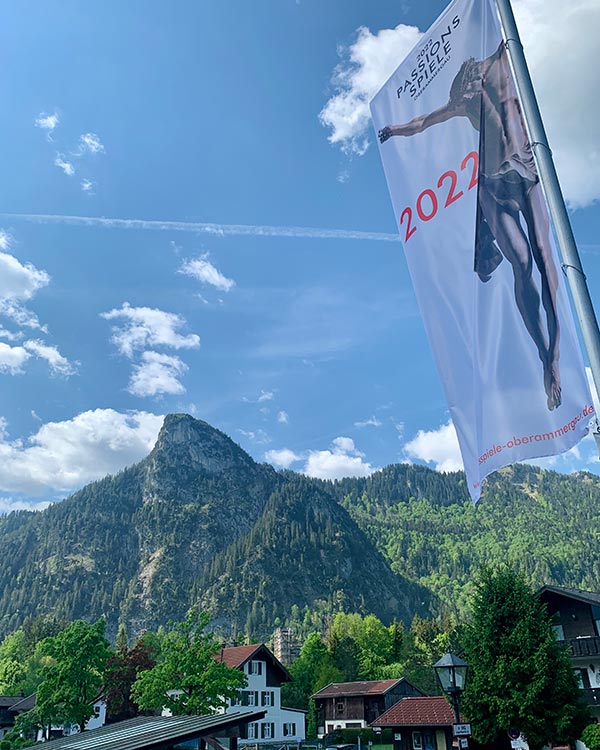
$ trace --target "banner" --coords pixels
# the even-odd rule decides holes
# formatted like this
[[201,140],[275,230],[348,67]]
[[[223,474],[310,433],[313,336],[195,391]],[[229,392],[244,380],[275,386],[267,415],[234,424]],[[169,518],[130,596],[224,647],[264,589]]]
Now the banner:
[[416,295],[458,437],[471,497],[477,502],[482,479],[499,468],[518,461],[565,452],[585,436],[594,411],[546,207],[493,0],[457,0],[449,6],[370,103],[386,177]]

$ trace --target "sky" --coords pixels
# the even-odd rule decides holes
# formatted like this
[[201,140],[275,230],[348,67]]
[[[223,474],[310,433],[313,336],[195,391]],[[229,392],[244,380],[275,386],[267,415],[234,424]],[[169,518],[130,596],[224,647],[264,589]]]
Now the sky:
[[[368,115],[368,102],[444,8],[439,0],[200,0],[90,0],[27,0],[0,7],[0,43],[3,53],[2,95],[4,108],[0,202],[0,511],[42,508],[95,479],[142,459],[152,448],[166,413],[186,412],[223,430],[258,460],[319,477],[364,476],[391,463],[414,460],[444,472],[461,468],[458,446],[416,304]],[[593,299],[600,300],[600,106],[596,32],[600,24],[598,0],[514,0],[514,8]],[[560,471],[600,471],[595,443],[589,437],[568,454],[539,462]]]

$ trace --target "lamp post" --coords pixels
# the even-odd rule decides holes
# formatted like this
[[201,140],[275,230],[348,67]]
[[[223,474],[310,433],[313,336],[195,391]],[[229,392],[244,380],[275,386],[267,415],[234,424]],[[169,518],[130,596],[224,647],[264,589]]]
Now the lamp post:
[[467,663],[455,655],[447,652],[434,666],[434,669],[443,691],[447,695],[453,710],[456,724],[460,724],[460,719],[459,706],[460,698],[465,688],[468,669]]

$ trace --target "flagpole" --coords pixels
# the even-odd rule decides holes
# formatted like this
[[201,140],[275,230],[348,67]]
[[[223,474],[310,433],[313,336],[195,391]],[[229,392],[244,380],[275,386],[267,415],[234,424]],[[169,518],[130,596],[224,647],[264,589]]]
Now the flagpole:
[[[542,185],[544,189],[562,258],[562,267],[568,280],[590,365],[597,394],[600,398],[600,331],[562,193],[524,54],[511,5],[509,0],[496,0],[499,13],[504,32],[506,48],[513,67],[524,116],[526,121]],[[595,436],[600,451],[600,429],[597,421]]]

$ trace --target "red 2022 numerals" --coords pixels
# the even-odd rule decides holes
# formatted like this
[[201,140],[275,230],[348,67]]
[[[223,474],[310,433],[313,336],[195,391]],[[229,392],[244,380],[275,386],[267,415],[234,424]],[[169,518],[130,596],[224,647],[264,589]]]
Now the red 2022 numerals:
[[[423,222],[428,222],[436,216],[439,208],[438,196],[433,189],[426,188],[417,197],[415,205],[417,216]],[[436,185],[439,189],[443,188],[445,183],[448,191],[443,205],[444,209],[465,195],[463,190],[456,191],[458,176],[456,170],[450,170],[442,173]],[[472,151],[464,157],[459,168],[462,173],[471,164],[471,178],[467,190],[470,190],[477,185],[478,177],[478,152]],[[417,230],[417,226],[413,224],[413,211],[412,207],[406,207],[402,212],[400,218],[400,226],[404,224],[406,218],[406,229],[405,242],[407,242]]]

